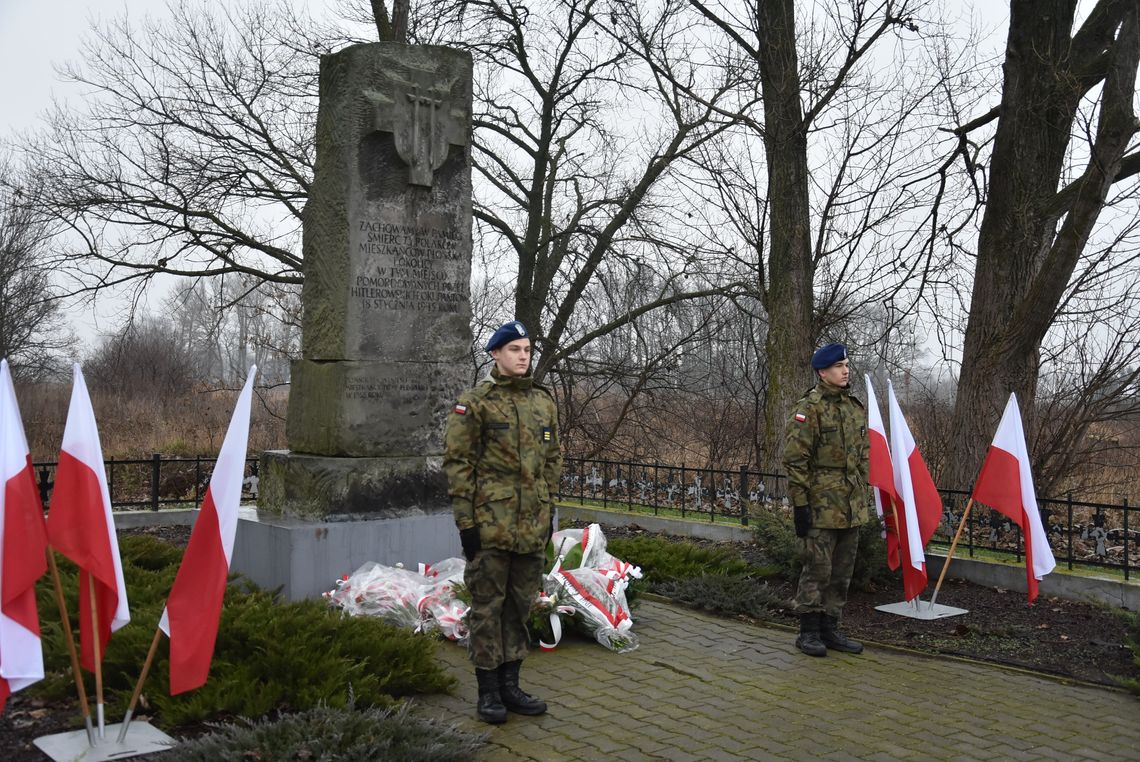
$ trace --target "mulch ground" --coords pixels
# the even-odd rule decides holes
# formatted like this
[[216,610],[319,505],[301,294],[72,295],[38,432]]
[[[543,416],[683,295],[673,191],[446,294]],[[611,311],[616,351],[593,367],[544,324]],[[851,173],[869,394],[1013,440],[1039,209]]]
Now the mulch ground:
[[[841,627],[852,638],[931,653],[965,657],[1108,686],[1120,686],[1119,677],[1140,680],[1140,668],[1126,644],[1129,629],[1122,609],[1052,597],[1039,597],[1032,607],[1027,604],[1024,593],[946,578],[938,595],[938,603],[968,610],[965,615],[933,620],[919,620],[878,611],[874,607],[903,601],[901,577],[864,590],[851,590]],[[696,543],[733,547],[745,561],[758,565],[770,563],[763,548],[754,543],[715,543],[689,540]],[[638,528],[602,527],[608,537],[646,535],[646,531]],[[772,622],[790,626],[799,626],[789,606],[774,613]],[[793,582],[782,580],[771,584],[779,595],[789,600],[794,594]],[[929,601],[929,589],[922,599]]]

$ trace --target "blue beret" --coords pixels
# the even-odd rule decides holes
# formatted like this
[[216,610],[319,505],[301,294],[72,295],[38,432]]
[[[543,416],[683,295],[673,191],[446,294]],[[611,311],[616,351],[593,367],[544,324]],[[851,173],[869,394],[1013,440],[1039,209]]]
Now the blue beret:
[[843,344],[837,343],[833,343],[824,346],[815,351],[812,357],[811,364],[812,368],[818,370],[827,368],[847,358],[847,347]]
[[513,341],[530,337],[524,324],[518,321],[511,321],[499,327],[490,338],[485,348],[486,351],[489,352]]

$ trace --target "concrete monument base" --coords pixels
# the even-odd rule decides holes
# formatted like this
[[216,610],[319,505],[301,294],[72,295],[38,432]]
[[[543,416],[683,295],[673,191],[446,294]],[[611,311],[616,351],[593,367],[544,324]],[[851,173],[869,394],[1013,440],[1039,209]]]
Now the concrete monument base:
[[440,457],[422,456],[398,457],[346,457],[311,455],[280,450],[263,452],[260,460],[258,505],[262,515],[275,515],[318,520],[331,516],[356,519],[390,518],[407,515],[413,516],[450,511],[446,481]]
[[419,562],[434,563],[446,558],[462,556],[459,537],[450,511],[376,519],[314,520],[267,515],[263,512],[243,508],[240,515],[231,568],[265,589],[280,589],[284,599],[293,601],[316,597],[335,588],[338,580],[370,561],[392,566],[398,563],[414,570]]

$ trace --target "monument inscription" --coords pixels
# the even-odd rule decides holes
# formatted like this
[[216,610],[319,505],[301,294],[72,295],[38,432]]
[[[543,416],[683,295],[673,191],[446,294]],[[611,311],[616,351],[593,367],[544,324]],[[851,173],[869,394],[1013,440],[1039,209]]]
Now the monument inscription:
[[456,266],[464,259],[462,234],[453,226],[446,227],[416,226],[379,220],[354,220],[355,235],[349,240],[356,250],[355,275],[350,280],[349,293],[359,311],[439,312],[460,313],[469,299],[469,282],[456,279],[462,268]]

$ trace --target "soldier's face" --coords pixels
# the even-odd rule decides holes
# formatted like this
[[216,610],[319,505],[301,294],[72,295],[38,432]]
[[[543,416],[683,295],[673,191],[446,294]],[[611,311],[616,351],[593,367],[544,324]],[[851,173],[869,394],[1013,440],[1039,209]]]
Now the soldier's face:
[[523,338],[508,343],[491,351],[491,355],[502,375],[514,377],[520,377],[526,374],[530,366],[531,354],[531,343],[529,338]]
[[844,387],[848,386],[850,369],[848,360],[844,359],[826,368],[819,371],[820,378],[833,385],[840,387]]

